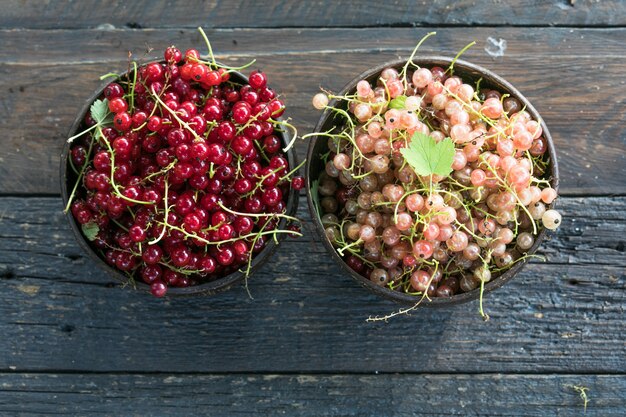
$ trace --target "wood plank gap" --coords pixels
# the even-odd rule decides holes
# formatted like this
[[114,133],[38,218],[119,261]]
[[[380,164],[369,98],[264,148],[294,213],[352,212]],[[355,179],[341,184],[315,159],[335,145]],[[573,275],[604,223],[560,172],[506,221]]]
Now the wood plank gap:
[[258,376],[265,375],[288,376],[386,376],[391,375],[424,376],[433,375],[444,376],[448,375],[455,376],[471,375],[476,376],[511,375],[520,376],[626,376],[626,371],[604,371],[584,370],[573,372],[561,371],[541,372],[528,372],[511,370],[503,372],[490,371],[486,372],[478,371],[444,371],[410,372],[370,371],[353,370],[349,371],[283,371],[262,370],[246,371],[212,371],[208,372],[196,371],[113,371],[83,370],[53,369],[0,369],[0,378],[3,374],[20,375],[32,374],[41,375],[113,375],[122,376],[126,375],[147,376],[167,376],[171,375],[198,376]]
[[[565,29],[615,29],[626,28],[625,24],[608,25],[602,24],[517,24],[513,23],[491,24],[465,24],[441,23],[391,22],[393,23],[375,24],[330,26],[308,25],[283,25],[261,26],[217,26],[208,28],[212,30],[263,30],[300,29],[366,29],[413,28],[439,28],[443,29],[452,28],[464,29],[471,28],[513,28],[546,29],[558,28]],[[196,25],[156,26],[145,26],[141,25],[133,26],[125,25],[123,26],[115,27],[104,29],[97,27],[87,27],[58,26],[38,27],[34,28],[28,27],[0,27],[0,30],[37,30],[42,31],[65,30],[69,31],[80,30],[108,31],[115,30],[140,31],[145,30],[174,30],[179,29],[184,30],[197,29]]]

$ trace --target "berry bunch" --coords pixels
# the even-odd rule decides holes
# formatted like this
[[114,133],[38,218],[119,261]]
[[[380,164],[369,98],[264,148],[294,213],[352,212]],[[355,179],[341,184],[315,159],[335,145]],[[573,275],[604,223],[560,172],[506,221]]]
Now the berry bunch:
[[[541,227],[554,230],[561,221],[560,213],[550,208],[558,194],[550,185],[550,163],[541,124],[526,111],[518,99],[453,74],[453,63],[447,70],[440,67],[416,67],[411,59],[402,67],[387,67],[371,81],[360,80],[354,91],[344,97],[321,92],[313,97],[313,107],[334,113],[336,125],[331,132],[317,132],[307,136],[327,138],[329,151],[324,155],[325,169],[313,183],[312,190],[327,238],[351,268],[378,285],[417,296],[448,297],[480,287],[527,255]],[[335,99],[337,104],[329,107],[330,99]]]
[[95,101],[84,121],[85,131],[73,137],[68,161],[77,181],[67,206],[93,246],[111,266],[150,285],[153,295],[160,297],[166,294],[168,287],[187,287],[222,277],[241,268],[248,274],[253,256],[263,250],[269,238],[285,233],[299,235],[295,218],[285,214],[288,194],[303,187],[303,178],[296,175],[298,168],[289,166],[286,152],[293,142],[287,145],[281,138],[290,124],[280,118],[285,109],[284,103],[268,85],[266,75],[259,71],[251,71],[247,82],[231,68],[218,65],[211,54],[210,60],[204,61],[197,50],[189,49],[184,54],[174,46],[165,49],[163,62],[153,62],[130,71],[129,75],[107,85],[101,98]]

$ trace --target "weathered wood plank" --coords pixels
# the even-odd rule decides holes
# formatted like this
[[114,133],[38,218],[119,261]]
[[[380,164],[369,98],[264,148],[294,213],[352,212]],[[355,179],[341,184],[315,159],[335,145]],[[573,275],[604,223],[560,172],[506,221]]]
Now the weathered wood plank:
[[[456,374],[418,375],[396,374],[368,375],[279,375],[275,374],[201,375],[166,374],[160,375],[0,374],[0,414],[22,417],[48,414],[74,416],[195,416],[286,415],[294,417],[315,416],[399,417],[404,416],[479,416],[542,417],[548,415],[622,417],[626,403],[623,393],[626,388],[626,378],[622,375],[460,375]],[[583,401],[573,386],[587,386],[588,401],[586,412]]]
[[[57,198],[0,198],[0,335],[0,370],[33,370],[171,372],[413,372],[554,372],[607,373],[623,372],[626,361],[626,345],[621,335],[626,334],[626,260],[624,250],[626,198],[563,198],[559,205],[565,216],[562,228],[542,250],[549,262],[530,264],[517,279],[486,297],[485,304],[492,321],[484,323],[478,315],[476,302],[443,310],[421,309],[411,317],[399,317],[386,324],[365,323],[367,316],[386,314],[398,308],[394,304],[375,298],[338,270],[325,255],[323,246],[307,231],[306,238],[287,241],[272,261],[250,280],[252,301],[241,287],[215,297],[159,300],[127,289],[119,289],[82,254],[60,212],[61,204]],[[300,217],[307,217],[302,200]]]
[[[490,68],[510,80],[536,105],[548,124],[556,141],[561,164],[562,192],[566,194],[626,194],[626,149],[622,98],[626,96],[626,84],[621,80],[625,60],[626,30],[532,29],[488,28],[453,29],[441,29],[435,40],[424,47],[424,53],[455,54],[468,39],[485,40],[489,35],[509,39],[509,46],[503,58],[494,61],[482,48],[484,43],[464,55],[467,59]],[[159,50],[174,42],[184,47],[201,44],[195,31],[152,30],[148,31],[6,31],[0,32],[4,41],[0,49],[0,91],[4,92],[0,104],[0,193],[58,193],[58,158],[65,135],[84,99],[97,87],[99,74],[124,67],[125,51],[131,49],[139,56],[145,56],[141,49],[147,44]],[[289,112],[302,132],[310,132],[319,115],[310,105],[310,99],[320,85],[337,91],[357,73],[370,66],[401,55],[407,57],[416,40],[425,32],[412,29],[382,29],[354,30],[214,30],[211,35],[222,60],[242,63],[245,57],[255,57],[287,100]],[[299,154],[303,156],[306,143],[298,143]],[[15,48],[24,45],[20,54],[14,55]],[[371,36],[378,40],[372,45]]]
[[[539,28],[489,27],[456,28],[451,27],[428,28],[362,28],[236,29],[205,29],[218,59],[237,58],[244,62],[256,57],[265,58],[270,55],[314,55],[323,53],[330,56],[352,52],[375,55],[370,58],[378,62],[377,53],[409,54],[422,36],[431,31],[438,33],[420,47],[420,53],[454,55],[469,42],[476,41],[476,45],[462,56],[483,60],[483,64],[504,65],[509,57],[519,59],[536,56],[550,59],[550,51],[562,57],[591,57],[608,59],[619,58],[624,52],[623,40],[626,36],[626,28]],[[118,65],[118,69],[125,69],[128,51],[132,51],[135,59],[161,58],[164,47],[174,44],[182,49],[194,47],[206,52],[205,42],[196,28],[130,30],[126,29],[33,30],[27,29],[0,29],[3,42],[0,48],[0,60],[4,63],[18,63],[34,65],[89,63],[101,63],[105,65]],[[503,57],[496,59],[487,54],[484,48],[490,46],[489,37],[506,39],[507,43]],[[258,65],[265,66],[265,61],[259,61]],[[358,60],[353,65],[362,65]],[[333,76],[330,70],[326,75]],[[346,82],[339,79],[340,85]]]
[[476,25],[536,25],[551,26],[555,25],[598,26],[623,25],[626,21],[626,5],[618,0],[607,0],[600,2],[589,0],[568,1],[562,0],[542,1],[538,0],[442,1],[433,2],[404,0],[388,4],[372,0],[335,2],[329,0],[304,2],[289,0],[271,2],[237,1],[190,1],[183,4],[164,1],[137,1],[133,2],[115,1],[50,2],[43,4],[33,0],[21,1],[11,0],[4,3],[0,26],[10,28],[76,28],[95,27],[106,23],[118,27],[134,28],[195,27],[201,25],[209,27],[310,27],[365,26]]

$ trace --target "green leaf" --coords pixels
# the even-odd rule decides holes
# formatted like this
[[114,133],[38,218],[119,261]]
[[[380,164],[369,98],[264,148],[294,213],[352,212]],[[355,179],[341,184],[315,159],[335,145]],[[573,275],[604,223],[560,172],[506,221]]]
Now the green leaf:
[[96,123],[102,125],[108,124],[108,123],[112,122],[112,115],[109,110],[108,105],[108,100],[106,99],[102,100],[98,99],[92,104],[90,108],[90,112],[91,116]]
[[[98,99],[99,100],[94,101],[90,107],[90,114],[92,118],[96,123],[96,124],[82,131],[67,139],[67,142],[70,143],[75,139],[99,127],[103,127],[112,126],[114,117],[113,113],[109,111],[107,99],[102,100]],[[95,134],[91,134],[96,138],[94,139],[99,139],[99,134],[97,129]]]
[[317,214],[320,219],[322,214],[321,206],[319,200],[319,180],[313,180],[311,184],[311,194]]
[[450,138],[446,138],[440,142],[436,142],[433,138],[422,133],[416,132],[412,137],[408,147],[400,150],[406,160],[418,175],[425,176],[435,174],[441,176],[448,176],[452,170],[452,165],[455,153],[455,147],[453,142]]
[[94,222],[87,222],[89,223],[82,224],[81,227],[82,231],[86,238],[90,241],[94,241],[99,231],[99,226]]
[[396,109],[401,110],[405,108],[405,104],[407,97],[402,95],[395,98],[391,100],[388,107],[392,109]]

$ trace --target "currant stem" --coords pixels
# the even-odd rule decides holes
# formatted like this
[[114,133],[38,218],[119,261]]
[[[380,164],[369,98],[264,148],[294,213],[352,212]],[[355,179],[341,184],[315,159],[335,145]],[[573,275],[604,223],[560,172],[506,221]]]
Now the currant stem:
[[238,67],[233,67],[222,64],[221,65],[222,68],[226,69],[228,73],[232,73],[238,71],[248,68],[256,63],[256,59],[254,59],[249,62],[248,63]]
[[89,165],[88,163],[92,150],[95,139],[93,136],[90,142],[88,150],[86,154],[85,161],[79,173],[71,193],[68,199],[68,202],[64,210],[64,214],[68,212],[75,197],[78,186],[81,182],[87,167]]
[[98,78],[101,80],[103,80],[107,78],[118,78],[119,76],[119,74],[111,72],[103,75]]
[[271,119],[270,120],[275,126],[277,125],[284,126],[288,129],[292,130],[293,134],[291,139],[290,141],[283,150],[283,152],[287,152],[292,148],[295,143],[295,142],[298,137],[298,133],[297,128],[286,120],[284,121],[283,121]]
[[171,229],[179,231],[185,235],[188,238],[196,239],[208,245],[218,246],[222,244],[234,242],[240,240],[244,240],[258,235],[281,234],[290,234],[295,235],[300,237],[303,235],[301,233],[289,230],[284,230],[278,229],[260,233],[251,233],[233,238],[228,239],[219,241],[212,242],[197,235],[188,232],[184,229],[180,227],[170,225],[160,221],[155,222],[161,225],[167,226]]
[[485,283],[482,279],[481,282],[480,288],[479,303],[479,312],[484,321],[488,321],[489,320],[489,316],[484,312],[483,305],[483,301],[484,287]]
[[[407,314],[419,307],[419,306],[423,301],[425,299],[431,300],[430,299],[427,294],[428,291],[426,289],[422,294],[421,298],[412,306],[407,308],[401,309],[395,312],[385,316],[368,317],[366,321],[367,322],[385,321],[386,322],[391,318],[395,317],[395,316]],[[429,288],[432,282],[433,278],[435,274],[433,273],[430,278],[426,286],[427,289]]]
[[306,159],[304,159],[304,160],[288,173],[281,177],[283,179],[288,179],[302,167],[306,163]]
[[255,146],[265,161],[269,163],[270,161],[269,157],[266,154],[263,148],[263,147],[258,141],[254,140],[253,142]]
[[198,27],[198,29],[201,35],[205,41],[207,46],[212,65],[216,67],[218,66],[215,59],[212,48],[211,44],[206,34],[202,28],[203,27]]
[[416,54],[419,48],[423,43],[425,41],[430,37],[437,34],[435,33],[437,32],[429,32],[420,40],[413,50],[409,58],[403,68],[400,74],[400,75],[403,79],[405,89],[405,91],[408,86],[408,84],[406,80],[406,73],[408,68]]
[[363,243],[363,239],[362,241],[360,238],[355,241],[343,247],[338,249],[337,251],[342,257],[344,254],[343,252],[348,249],[355,246],[358,246]]
[[473,41],[467,45],[460,51],[457,54],[446,71],[447,72],[449,71],[451,75],[455,73],[453,69],[454,65],[459,58],[464,53],[470,48],[476,44],[476,41]]
[[[73,161],[71,155],[70,156],[68,159],[70,166],[73,172],[77,175],[79,175],[79,171],[78,170],[75,166]],[[84,162],[87,163],[87,160]]]
[[489,165],[487,165],[488,170],[492,172],[492,173],[505,189],[513,195],[517,201],[518,205],[524,210],[531,222],[533,229],[533,234],[537,236],[537,228],[536,223],[533,218],[526,206],[522,202],[517,193],[507,184],[505,180],[500,177],[497,173],[495,169],[494,169]]
[[129,104],[129,111],[132,115],[132,113],[134,109],[134,97],[135,87],[137,79],[137,63],[134,61],[132,62],[133,66],[133,81],[131,87],[130,97]]
[[164,237],[165,233],[166,227],[169,227],[167,220],[169,213],[169,206],[167,202],[168,200],[168,192],[169,184],[167,180],[164,183],[164,224],[162,228],[161,232],[158,237],[147,243],[150,245],[153,245],[157,243]]
[[97,128],[98,124],[97,123],[85,130],[67,139],[67,143],[70,143],[77,138]]
[[170,109],[152,89],[149,90],[156,101],[174,117],[178,123],[182,126],[190,133],[194,136],[196,140],[200,141],[204,139],[198,135],[188,124],[180,119],[174,110]]
[[224,210],[229,213],[240,216],[246,216],[256,218],[265,218],[269,217],[284,218],[293,221],[300,222],[300,219],[287,215],[280,213],[262,213],[264,214],[246,213],[238,212],[228,208],[221,202],[218,202],[218,205]]
[[157,176],[168,173],[175,165],[179,161],[175,160],[169,164],[165,167],[159,171],[153,173],[149,175],[142,179],[142,183],[144,181],[149,180],[154,177]]
[[137,204],[148,205],[153,203],[149,201],[136,200],[126,196],[120,191],[119,187],[116,183],[114,178],[115,168],[115,154],[108,140],[104,135],[99,125],[97,131],[105,144],[109,152],[111,168],[110,173],[110,183],[116,194],[119,197],[125,200]]

